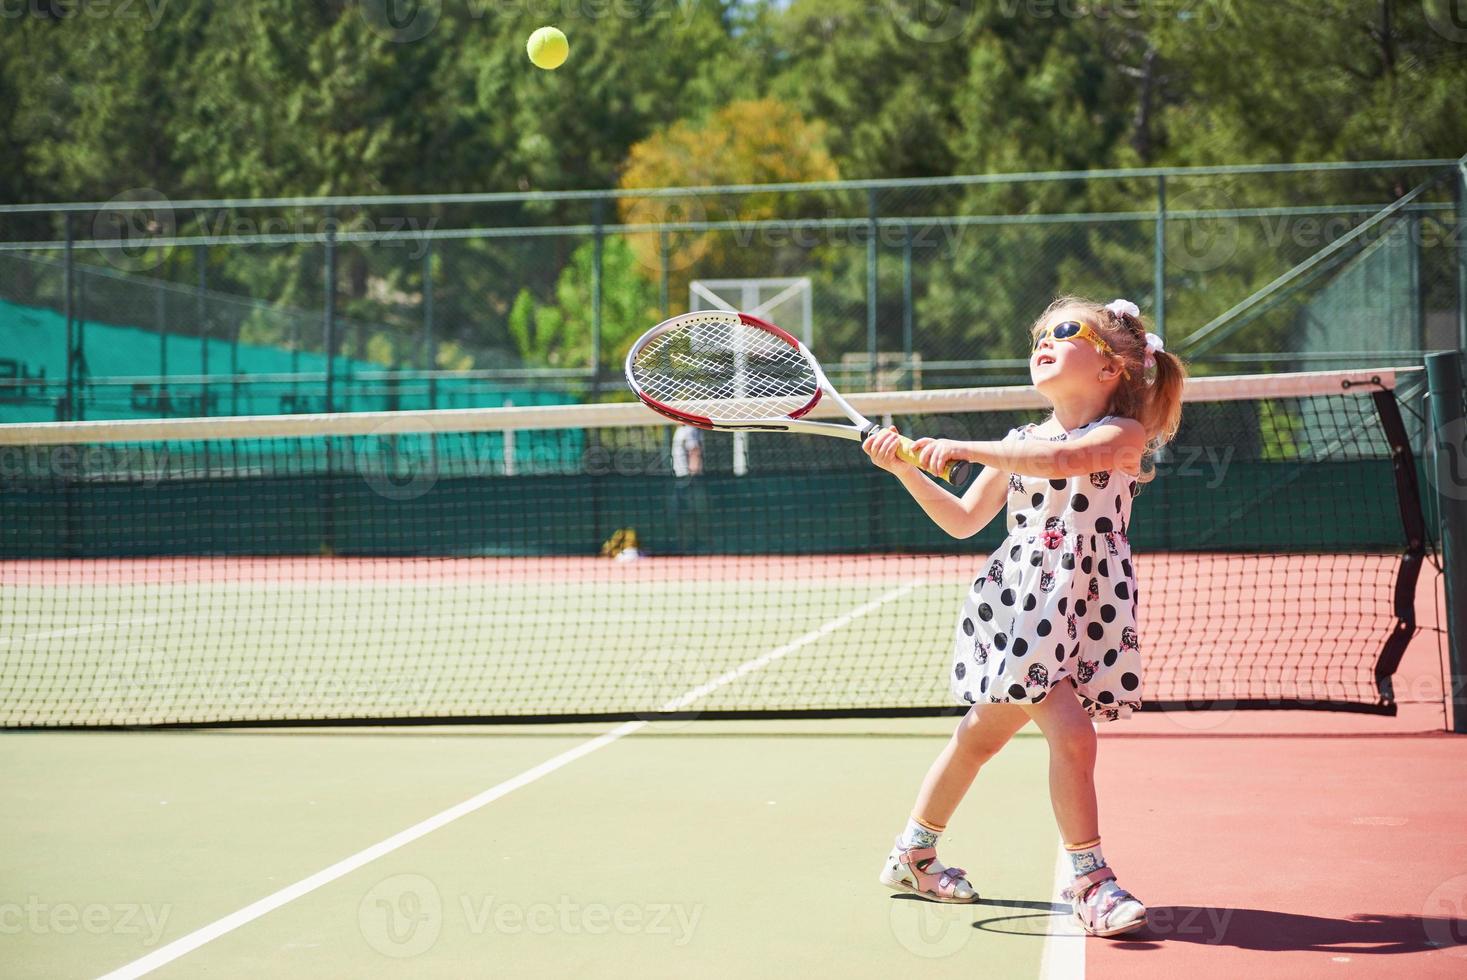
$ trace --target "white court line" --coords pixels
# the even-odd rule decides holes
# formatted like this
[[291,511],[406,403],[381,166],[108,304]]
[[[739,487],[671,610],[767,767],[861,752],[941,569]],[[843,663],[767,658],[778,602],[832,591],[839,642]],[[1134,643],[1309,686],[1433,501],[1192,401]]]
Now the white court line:
[[[626,722],[357,853],[172,942],[103,976],[100,980],[128,980],[145,975],[254,920],[424,836],[488,804],[648,725],[647,720]],[[908,583],[831,620],[791,642],[759,656],[663,705],[661,711],[677,711],[720,687],[824,637],[913,590],[917,585]]]
[[[1040,974],[1040,980],[1082,980],[1085,976],[1085,934],[1070,913],[1054,913],[1043,947]],[[1060,895],[1074,878],[1074,872],[1067,852],[1062,842],[1057,846],[1051,902],[1068,906]]]
[[157,616],[146,616],[60,629],[17,636],[13,634],[0,638],[0,645],[7,646],[14,642],[29,642],[37,640],[76,636],[122,628],[131,625],[157,623],[161,617]]

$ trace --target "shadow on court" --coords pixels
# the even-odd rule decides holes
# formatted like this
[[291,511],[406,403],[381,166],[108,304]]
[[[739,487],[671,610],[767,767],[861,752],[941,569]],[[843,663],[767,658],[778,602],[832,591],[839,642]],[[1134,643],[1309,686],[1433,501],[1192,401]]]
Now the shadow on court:
[[1274,952],[1294,951],[1333,952],[1354,955],[1418,953],[1467,946],[1467,918],[1362,913],[1344,919],[1260,909],[1186,906],[1165,906],[1150,909],[1148,926],[1127,940],[1112,943],[1116,948],[1139,950],[1156,949],[1161,942],[1202,944]]

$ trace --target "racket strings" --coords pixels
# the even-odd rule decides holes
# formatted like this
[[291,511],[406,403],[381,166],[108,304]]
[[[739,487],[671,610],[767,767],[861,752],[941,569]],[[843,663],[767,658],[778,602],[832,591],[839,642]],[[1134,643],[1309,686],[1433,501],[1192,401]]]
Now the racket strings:
[[731,421],[747,421],[784,417],[810,404],[819,388],[816,374],[801,351],[773,333],[719,316],[690,320],[652,339],[633,359],[633,376],[643,392],[654,400],[682,412]]

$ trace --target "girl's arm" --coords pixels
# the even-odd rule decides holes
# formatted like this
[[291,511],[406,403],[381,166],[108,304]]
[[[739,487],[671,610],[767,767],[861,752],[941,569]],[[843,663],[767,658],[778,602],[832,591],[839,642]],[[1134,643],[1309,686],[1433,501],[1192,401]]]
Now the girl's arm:
[[894,427],[879,431],[868,438],[863,447],[877,465],[893,473],[932,520],[947,533],[956,538],[965,538],[974,534],[990,522],[1006,503],[1008,473],[986,465],[960,498],[928,479],[917,467],[903,461],[895,453],[899,437]]
[[1114,469],[1133,474],[1139,472],[1146,441],[1144,427],[1133,419],[1116,419],[1101,424],[1077,439],[1055,442],[1045,440],[991,441],[919,440],[916,446],[924,466],[938,471],[954,460],[966,460],[1004,469],[1008,472],[1043,478],[1061,478]]

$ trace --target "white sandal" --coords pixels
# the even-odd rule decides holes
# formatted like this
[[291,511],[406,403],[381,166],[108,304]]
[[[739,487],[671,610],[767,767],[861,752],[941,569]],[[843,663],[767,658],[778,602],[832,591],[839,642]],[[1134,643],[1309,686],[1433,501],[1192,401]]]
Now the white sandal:
[[[946,868],[936,861],[936,847],[903,847],[899,837],[895,846],[884,862],[879,881],[890,888],[911,893],[932,901],[947,903],[972,903],[978,901],[979,896],[968,881],[964,870],[956,867]],[[935,863],[938,869],[930,870]]]
[[1073,903],[1073,914],[1076,921],[1089,935],[1110,936],[1132,931],[1146,925],[1147,913],[1143,904],[1115,882],[1115,874],[1108,865],[1077,877],[1072,885],[1063,891],[1062,897]]

